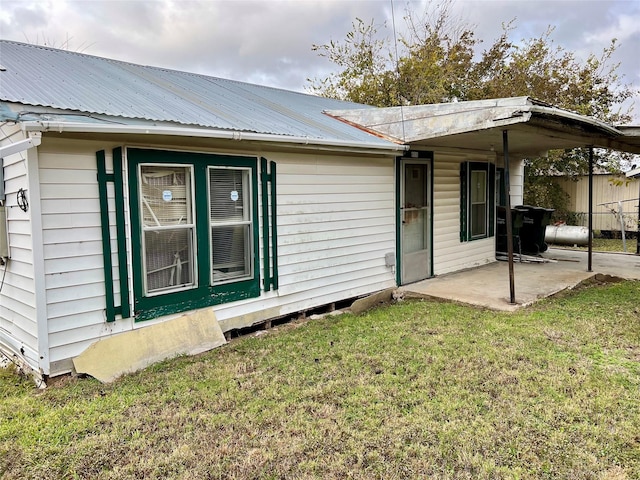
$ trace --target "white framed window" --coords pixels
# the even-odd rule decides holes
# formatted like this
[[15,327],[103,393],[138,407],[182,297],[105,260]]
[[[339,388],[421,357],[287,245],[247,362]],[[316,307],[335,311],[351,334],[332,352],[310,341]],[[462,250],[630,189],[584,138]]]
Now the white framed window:
[[209,216],[210,235],[211,267],[211,279],[212,285],[253,278],[253,228],[253,222],[251,182],[251,169],[242,167],[212,166],[208,169]]
[[470,173],[470,183],[469,188],[470,208],[469,225],[471,238],[481,238],[487,235],[488,220],[487,215],[487,170],[472,170]]

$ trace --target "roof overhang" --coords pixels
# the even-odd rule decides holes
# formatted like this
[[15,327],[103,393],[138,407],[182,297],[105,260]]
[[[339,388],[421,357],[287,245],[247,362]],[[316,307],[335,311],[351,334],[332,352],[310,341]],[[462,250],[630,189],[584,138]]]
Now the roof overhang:
[[513,155],[526,156],[540,155],[549,150],[592,146],[619,150],[634,153],[640,153],[640,136],[633,137],[610,125],[595,119],[557,108],[529,97],[515,97],[500,99],[428,105],[383,108],[366,110],[345,110],[324,112],[330,116],[397,143],[430,148],[456,148],[503,153],[503,130],[509,130],[509,153]]

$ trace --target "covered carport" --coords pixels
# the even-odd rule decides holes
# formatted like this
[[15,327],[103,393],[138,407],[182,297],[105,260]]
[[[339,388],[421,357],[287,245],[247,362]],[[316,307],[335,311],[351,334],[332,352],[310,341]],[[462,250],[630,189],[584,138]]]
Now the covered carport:
[[[374,109],[331,111],[326,113],[338,119],[376,135],[412,148],[433,149],[451,148],[490,152],[504,159],[504,189],[506,193],[506,210],[510,212],[512,199],[510,167],[521,164],[524,158],[543,155],[548,151],[556,149],[589,148],[590,167],[589,184],[589,231],[592,231],[592,198],[593,148],[602,148],[640,154],[640,127],[615,127],[590,117],[577,114],[529,97],[509,98],[441,104],[394,107]],[[506,215],[509,282],[509,303],[516,305],[513,235],[510,215]],[[593,271],[593,255],[590,235],[585,269],[588,273]]]

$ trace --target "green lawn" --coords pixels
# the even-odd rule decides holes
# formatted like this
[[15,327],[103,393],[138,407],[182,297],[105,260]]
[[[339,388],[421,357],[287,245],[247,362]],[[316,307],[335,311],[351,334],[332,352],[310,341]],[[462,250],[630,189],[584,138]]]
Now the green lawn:
[[639,479],[640,472],[640,282],[624,282],[619,284],[585,288],[511,315],[445,303],[408,301],[357,316],[349,315],[283,325],[259,337],[243,337],[205,355],[173,359],[105,386],[94,380],[63,377],[42,392],[6,369],[0,371],[0,479],[146,478],[387,479],[422,478],[461,479]]
[[[592,249],[596,252],[624,252],[622,239],[593,238],[592,243]],[[626,239],[626,253],[636,253],[637,247],[637,242],[635,238],[630,239]],[[549,245],[553,248],[566,248],[587,251],[588,247],[584,246],[576,247],[564,245]]]

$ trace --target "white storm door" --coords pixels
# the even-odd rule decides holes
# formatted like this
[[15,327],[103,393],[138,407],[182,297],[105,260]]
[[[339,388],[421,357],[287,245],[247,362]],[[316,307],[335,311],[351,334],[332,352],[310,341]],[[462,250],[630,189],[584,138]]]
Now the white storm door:
[[431,276],[431,197],[429,189],[431,184],[430,177],[430,163],[417,160],[402,160],[401,169],[401,210],[400,214],[401,222],[401,283],[406,284],[425,279]]

